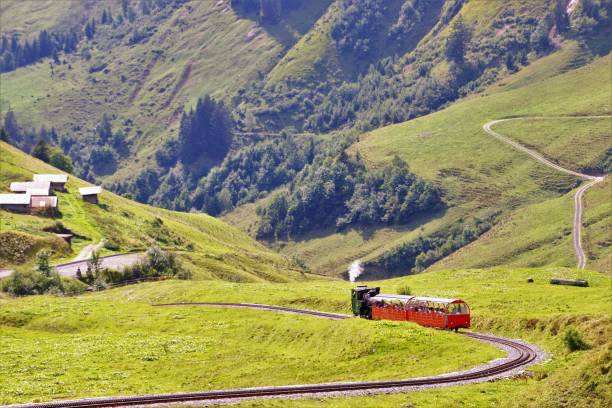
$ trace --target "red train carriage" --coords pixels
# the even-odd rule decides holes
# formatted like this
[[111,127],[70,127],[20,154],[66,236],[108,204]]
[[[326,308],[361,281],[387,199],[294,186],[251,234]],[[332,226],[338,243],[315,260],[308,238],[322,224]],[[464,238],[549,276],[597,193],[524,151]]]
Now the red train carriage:
[[379,288],[369,288],[361,286],[353,289],[353,312],[357,315],[376,320],[389,320],[412,321],[424,326],[451,329],[470,328],[470,313],[468,305],[460,299],[451,299],[379,294]]

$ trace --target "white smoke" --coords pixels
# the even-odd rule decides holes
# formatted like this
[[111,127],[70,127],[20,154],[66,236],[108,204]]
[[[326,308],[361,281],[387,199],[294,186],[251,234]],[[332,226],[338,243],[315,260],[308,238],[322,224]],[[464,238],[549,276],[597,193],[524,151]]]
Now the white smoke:
[[356,278],[362,274],[363,272],[363,268],[360,260],[355,260],[351,265],[348,271],[349,275],[349,278],[350,282],[355,282]]

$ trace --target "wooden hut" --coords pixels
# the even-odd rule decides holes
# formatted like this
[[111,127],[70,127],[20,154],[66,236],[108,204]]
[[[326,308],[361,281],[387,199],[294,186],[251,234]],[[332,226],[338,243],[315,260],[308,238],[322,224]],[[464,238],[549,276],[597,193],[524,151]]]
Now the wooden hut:
[[0,208],[11,211],[28,213],[31,209],[30,205],[31,195],[27,194],[0,194]]
[[28,182],[12,182],[10,185],[10,191],[17,193],[28,193],[32,196],[49,196],[51,192],[51,183],[47,181],[45,182],[34,182],[30,181]]
[[65,186],[68,180],[68,175],[62,174],[36,174],[32,177],[34,182],[49,182],[53,190],[60,191],[65,191]]
[[100,193],[101,195],[102,190],[102,186],[90,186],[92,187],[87,187],[79,188],[79,192],[82,197],[83,200],[90,203],[97,204],[98,202],[98,197]]

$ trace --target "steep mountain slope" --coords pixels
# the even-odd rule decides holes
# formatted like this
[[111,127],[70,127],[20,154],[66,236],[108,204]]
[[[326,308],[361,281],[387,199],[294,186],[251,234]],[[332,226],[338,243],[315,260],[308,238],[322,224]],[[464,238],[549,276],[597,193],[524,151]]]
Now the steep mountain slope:
[[[387,124],[423,117],[363,135],[359,143],[347,150],[352,161],[365,160],[370,170],[358,176],[365,179],[384,167],[397,152],[415,174],[443,188],[446,207],[432,206],[412,217],[409,222],[391,222],[388,213],[363,227],[352,226],[339,232],[334,224],[270,243],[281,251],[308,263],[312,270],[339,275],[354,259],[362,259],[373,273],[400,273],[422,269],[480,236],[511,210],[566,195],[578,181],[525,162],[519,154],[503,150],[497,142],[483,135],[479,128],[486,120],[511,115],[575,115],[610,111],[603,104],[602,76],[584,76],[585,86],[572,76],[580,67],[609,52],[606,0],[570,7],[563,1],[365,0],[336,0],[259,2],[247,1],[130,0],[106,3],[83,1],[68,15],[51,3],[47,9],[9,1],[2,11],[15,19],[3,25],[3,32],[34,36],[33,30],[86,29],[77,50],[2,74],[0,111],[7,112],[9,104],[22,127],[54,126],[58,131],[44,133],[73,157],[77,174],[137,200],[171,208],[221,214],[243,205],[225,217],[246,231],[256,233],[266,211],[257,208],[277,200],[270,192],[284,191],[290,182],[304,180],[302,171],[319,154],[318,163],[335,162],[338,149],[332,142],[348,145],[354,136]],[[233,149],[220,166],[209,172],[223,157],[206,157],[207,152],[192,151],[193,164],[176,154],[182,114],[205,92],[225,101],[231,108],[236,127]],[[576,122],[584,131],[572,137],[568,133],[545,154],[560,155],[585,135],[589,153],[576,163],[594,169],[605,162],[605,123]],[[547,83],[556,93],[537,84],[556,75],[559,81]],[[461,102],[441,113],[425,116],[462,98]],[[555,262],[569,266],[569,257],[554,257]],[[559,85],[565,72],[573,86]],[[536,147],[550,140],[526,141]],[[295,135],[307,129],[320,135]],[[393,208],[398,203],[386,202],[378,207]],[[552,129],[537,126],[538,136]],[[532,92],[551,94],[546,101]],[[113,137],[100,137],[100,128]],[[501,260],[482,260],[486,266]],[[533,264],[547,263],[539,256]],[[364,201],[352,200],[356,209]],[[40,17],[47,10],[49,22]],[[186,142],[181,151],[194,147]],[[98,18],[94,34],[90,26]],[[525,129],[522,123],[512,135]],[[604,242],[596,238],[594,248]],[[590,134],[593,125],[599,135]]]
[[[328,2],[321,0],[310,2],[284,17],[282,23],[270,29],[248,18],[241,18],[230,7],[228,1],[199,0],[190,2],[180,1],[159,2],[167,5],[146,15],[139,11],[137,0],[128,2],[135,11],[136,16],[133,22],[125,20],[120,24],[116,21],[122,13],[119,1],[109,2],[74,2],[78,7],[67,16],[58,2],[50,2],[45,8],[32,2],[3,2],[2,34],[10,36],[15,32],[27,32],[32,36],[38,29],[65,30],[70,26],[65,21],[74,18],[70,23],[80,30],[84,21],[94,18],[98,21],[93,39],[81,41],[77,54],[62,55],[59,65],[49,60],[2,74],[2,94],[0,98],[0,111],[5,114],[9,108],[15,111],[20,125],[27,128],[54,127],[59,134],[66,134],[72,139],[80,140],[93,131],[105,113],[112,119],[113,130],[125,133],[129,155],[120,155],[115,166],[99,176],[128,179],[144,167],[155,168],[154,154],[162,141],[178,132],[178,123],[183,110],[205,94],[228,99],[241,87],[256,79],[259,72],[265,72],[283,50],[291,45],[306,31]],[[113,24],[101,24],[101,15],[106,6],[115,19]],[[11,22],[9,17],[31,15],[27,23],[21,18]],[[44,25],[40,16],[49,13],[49,20]],[[75,162],[84,164],[82,158],[75,157]]]
[[[570,42],[567,47],[533,64],[527,72],[520,72],[487,90],[483,95],[468,98],[440,112],[404,123],[383,128],[364,135],[349,151],[352,155],[358,152],[371,168],[381,167],[396,155],[406,160],[417,175],[442,186],[448,207],[445,211],[425,217],[419,217],[406,226],[354,229],[339,233],[333,228],[279,243],[277,247],[284,253],[304,260],[313,270],[333,274],[344,273],[355,259],[361,259],[370,273],[406,273],[413,267],[417,256],[428,249],[409,250],[411,245],[426,237],[441,237],[451,244],[447,237],[462,234],[466,228],[473,230],[475,217],[495,225],[484,237],[442,263],[439,267],[487,266],[507,264],[536,266],[549,264],[568,266],[575,265],[571,233],[573,206],[573,189],[579,180],[556,172],[511,149],[483,132],[482,125],[492,119],[515,116],[547,116],[551,119],[511,121],[499,125],[508,135],[537,149],[552,159],[588,171],[603,172],[608,155],[610,118],[581,119],[574,116],[610,115],[610,84],[600,81],[610,69],[610,56],[604,57],[581,69],[560,73],[556,68],[566,66],[575,58],[578,49]],[[600,185],[586,195],[585,237],[591,261],[589,267],[605,269],[610,255],[604,226],[610,221],[609,206],[605,199],[606,185]],[[266,203],[265,199],[244,206],[227,215],[226,220],[251,233],[257,230],[256,208]],[[475,239],[490,227],[485,224],[470,240]]]
[[[423,177],[438,181],[445,188],[449,200],[457,204],[455,210],[473,214],[487,210],[507,211],[529,203],[541,202],[525,212],[528,216],[521,224],[509,223],[513,233],[511,237],[500,234],[497,249],[490,252],[491,259],[477,250],[479,241],[471,245],[476,250],[462,260],[468,264],[481,266],[514,262],[521,265],[561,264],[569,266],[573,265],[573,252],[571,248],[572,194],[568,193],[558,200],[554,198],[571,190],[577,184],[575,179],[558,174],[489,137],[482,130],[482,125],[490,119],[512,116],[549,116],[545,123],[553,121],[555,117],[609,115],[611,110],[609,98],[610,83],[597,80],[610,71],[610,57],[606,56],[586,67],[550,78],[544,81],[479,98],[470,98],[441,112],[399,125],[385,128],[368,135],[355,147],[374,165],[388,159],[390,155],[399,153],[410,162],[412,170]],[[602,133],[608,136],[610,119],[594,119],[562,118],[555,126],[571,125],[573,131],[555,132],[556,145],[571,146],[581,134],[580,144],[591,149],[563,149],[563,154],[556,157],[554,144],[542,151],[556,160],[569,162],[570,156],[577,169],[585,162],[589,168],[598,168],[606,157],[606,142],[602,142]],[[589,202],[587,213],[598,214],[602,222],[609,222],[604,185],[587,195]],[[550,128],[534,126],[529,128],[529,135],[520,136],[517,140],[529,140],[536,147],[552,137]],[[605,246],[606,238],[593,223],[587,221],[587,237],[591,232],[600,236],[588,238]],[[510,129],[517,122],[515,134],[527,130],[520,121],[505,122],[505,129]],[[591,255],[608,257],[594,248]],[[602,127],[599,132],[591,132],[599,123]],[[495,226],[488,236],[495,237]],[[465,265],[457,261],[453,266]],[[541,227],[549,232],[543,233]]]
[[[52,249],[55,259],[70,259],[85,245],[106,240],[106,246],[114,251],[142,250],[153,244],[174,251],[193,269],[195,277],[201,279],[220,279],[234,281],[284,281],[306,278],[303,274],[292,266],[287,260],[265,248],[234,228],[206,215],[173,212],[144,205],[126,199],[109,192],[103,192],[98,205],[83,202],[78,193],[78,188],[88,185],[83,181],[71,176],[65,193],[58,193],[60,215],[54,219],[35,215],[18,214],[0,210],[0,236],[5,240],[16,236],[20,248],[12,248],[0,258],[1,266],[29,267],[37,250],[43,247]],[[11,181],[30,181],[33,173],[58,173],[58,170],[0,141],[0,190],[7,191]],[[74,248],[70,249],[51,232],[57,221],[76,235]],[[105,250],[104,254],[110,254],[111,250]]]

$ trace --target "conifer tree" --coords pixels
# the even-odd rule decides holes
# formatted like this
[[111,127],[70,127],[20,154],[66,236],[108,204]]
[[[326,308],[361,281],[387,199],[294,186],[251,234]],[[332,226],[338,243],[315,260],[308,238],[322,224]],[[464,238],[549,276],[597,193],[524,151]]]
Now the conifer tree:
[[43,138],[39,138],[39,139],[36,145],[32,151],[32,156],[33,156],[45,162],[49,162],[50,158],[51,151],[48,144],[47,143]]

